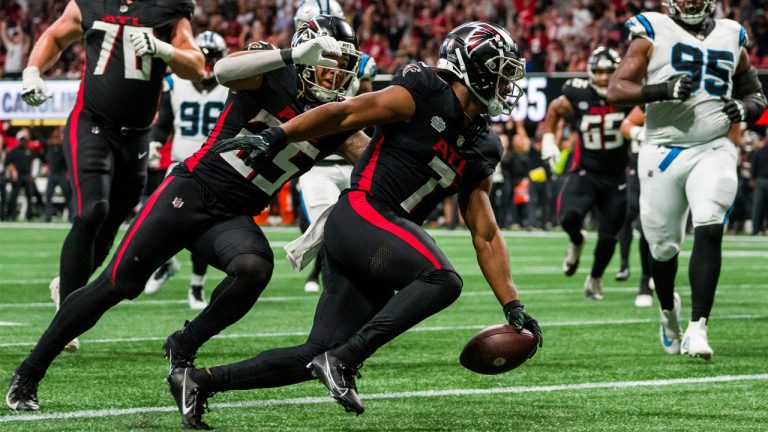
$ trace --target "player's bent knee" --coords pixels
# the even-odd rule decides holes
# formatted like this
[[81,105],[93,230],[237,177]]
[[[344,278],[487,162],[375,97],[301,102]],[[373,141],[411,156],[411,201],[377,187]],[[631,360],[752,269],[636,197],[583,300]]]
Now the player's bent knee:
[[560,219],[560,223],[563,228],[567,230],[569,228],[579,228],[581,221],[581,217],[579,213],[571,211],[567,211],[561,215]]
[[265,287],[271,278],[274,266],[273,258],[255,254],[241,254],[234,257],[227,265],[227,274],[236,278],[247,280],[249,284],[262,288]]
[[463,286],[463,282],[460,276],[455,272],[451,270],[438,270],[428,274],[421,278],[423,280],[428,282],[439,289],[439,299],[444,301],[448,304],[453,303],[460,296]]
[[82,211],[76,218],[79,222],[87,224],[102,224],[106,219],[110,210],[110,204],[108,200],[97,200],[90,205],[84,206]]
[[657,261],[665,262],[675,257],[680,251],[680,246],[677,244],[669,242],[663,242],[665,243],[653,244],[649,244],[652,257]]

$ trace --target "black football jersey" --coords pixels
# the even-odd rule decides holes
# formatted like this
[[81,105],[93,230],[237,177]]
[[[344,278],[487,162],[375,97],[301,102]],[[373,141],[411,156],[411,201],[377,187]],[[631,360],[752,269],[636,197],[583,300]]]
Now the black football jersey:
[[[201,148],[183,163],[184,168],[203,180],[213,194],[233,212],[248,214],[257,214],[270,203],[272,195],[276,192],[289,180],[306,172],[318,161],[333,153],[344,141],[357,131],[344,132],[309,141],[292,143],[279,147],[273,147],[263,158],[257,170],[245,165],[242,160],[248,155],[241,151],[233,151],[220,154],[209,150],[215,143],[241,134],[255,134],[271,126],[278,126],[298,115],[321,104],[317,102],[309,103],[299,99],[299,92],[302,87],[296,68],[290,65],[264,74],[260,88],[252,91],[230,91],[223,110],[208,138]],[[270,44],[257,43],[249,45],[249,50],[274,49]]]
[[415,63],[398,70],[391,84],[402,86],[411,93],[416,105],[415,113],[409,121],[392,123],[377,127],[371,144],[354,168],[352,176],[352,189],[367,191],[379,202],[387,204],[401,216],[421,225],[432,210],[446,197],[465,187],[472,187],[492,174],[501,157],[501,145],[497,135],[491,134],[487,123],[470,128],[463,127],[465,117],[459,101],[448,83],[439,77],[433,69],[422,63]]
[[629,141],[624,139],[620,131],[621,123],[630,111],[632,107],[619,107],[608,104],[605,98],[599,96],[595,90],[591,87],[588,80],[577,78],[567,80],[562,89],[562,93],[570,102],[573,107],[574,114],[571,120],[572,130],[578,131],[580,141],[574,153],[572,170],[585,169],[599,174],[614,175],[622,175],[628,165]]
[[82,103],[85,110],[97,118],[102,118],[107,125],[142,128],[150,125],[156,111],[166,67],[164,60],[147,56],[137,57],[129,35],[145,32],[154,34],[158,39],[169,42],[175,23],[182,18],[191,18],[195,5],[194,0],[136,0],[130,4],[124,4],[119,0],[75,0],[81,12],[86,54],[86,64],[79,92],[78,103]]

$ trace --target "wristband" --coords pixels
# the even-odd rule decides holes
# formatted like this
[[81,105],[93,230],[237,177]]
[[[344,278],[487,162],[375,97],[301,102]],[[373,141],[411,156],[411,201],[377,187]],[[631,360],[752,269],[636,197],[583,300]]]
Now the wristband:
[[294,64],[294,61],[292,55],[292,49],[283,49],[281,50],[280,51],[280,55],[285,65],[290,65]]
[[641,97],[643,102],[647,103],[660,101],[668,99],[668,84],[665,82],[656,84],[646,85],[641,88]]
[[514,300],[507,303],[503,306],[503,310],[506,318],[507,317],[508,317],[511,312],[516,309],[524,309],[524,305],[518,300]]

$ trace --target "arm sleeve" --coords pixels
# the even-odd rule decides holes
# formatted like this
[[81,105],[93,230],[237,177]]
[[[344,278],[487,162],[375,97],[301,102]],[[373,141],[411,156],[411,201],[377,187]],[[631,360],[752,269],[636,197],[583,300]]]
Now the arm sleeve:
[[166,142],[173,129],[174,116],[171,101],[171,91],[167,91],[162,93],[157,121],[155,123],[152,127],[150,134],[150,141]]

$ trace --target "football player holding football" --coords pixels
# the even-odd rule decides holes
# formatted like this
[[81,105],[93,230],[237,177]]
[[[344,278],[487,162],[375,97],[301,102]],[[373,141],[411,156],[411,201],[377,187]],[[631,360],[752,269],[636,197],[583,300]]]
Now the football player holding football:
[[525,312],[511,276],[507,247],[491,209],[489,197],[492,174],[501,157],[500,141],[490,134],[485,114],[508,114],[522,92],[517,82],[524,77],[525,63],[516,44],[505,29],[492,23],[470,22],[451,31],[442,44],[436,69],[417,62],[399,70],[388,88],[311,110],[282,125],[219,147],[218,151],[231,152],[234,146],[248,153],[275,152],[294,141],[377,125],[371,144],[354,167],[351,188],[344,193],[331,211],[324,228],[328,270],[324,290],[317,307],[312,331],[304,345],[266,351],[242,362],[206,369],[176,368],[171,376],[171,388],[184,418],[192,411],[198,416],[212,392],[282,386],[318,378],[345,409],[360,414],[365,410],[357,393],[355,378],[360,365],[382,346],[426,318],[450,306],[458,297],[463,286],[460,276],[432,238],[420,226],[441,200],[458,191],[461,209],[475,248],[478,262],[507,319],[517,330],[528,329],[542,341],[538,322]]

